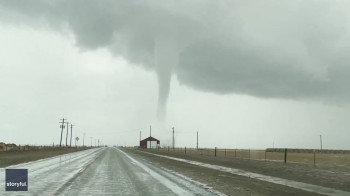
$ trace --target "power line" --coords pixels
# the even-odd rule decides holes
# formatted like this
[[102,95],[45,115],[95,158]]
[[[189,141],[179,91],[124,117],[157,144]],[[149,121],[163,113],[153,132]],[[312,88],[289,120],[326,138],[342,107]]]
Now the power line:
[[[120,134],[131,133],[135,133],[140,131],[140,129],[142,129],[141,130],[149,127],[142,127],[142,128],[134,129],[130,130],[116,131],[100,132],[98,132],[99,136],[101,134]],[[94,134],[97,132],[86,132],[86,133],[90,134]]]

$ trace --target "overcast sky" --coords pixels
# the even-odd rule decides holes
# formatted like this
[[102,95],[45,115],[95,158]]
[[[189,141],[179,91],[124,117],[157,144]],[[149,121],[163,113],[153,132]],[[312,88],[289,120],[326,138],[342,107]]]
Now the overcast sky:
[[350,107],[350,41],[350,3],[346,1],[325,1],[269,0],[263,1],[201,0],[181,1],[131,0],[101,0],[97,1],[44,0],[10,1],[0,0],[0,142],[23,144],[59,144],[60,135],[59,120],[64,117],[73,124],[73,137],[79,136],[81,145],[84,132],[86,145],[99,138],[104,144],[117,145],[138,145],[140,130],[143,138],[149,136],[149,126],[152,125],[152,135],[160,140],[162,145],[171,145],[172,127],[175,127],[176,146],[196,147],[196,131],[199,132],[199,147],[248,148],[287,147],[292,148],[320,148],[319,136],[322,135],[324,148],[337,149],[350,149]]

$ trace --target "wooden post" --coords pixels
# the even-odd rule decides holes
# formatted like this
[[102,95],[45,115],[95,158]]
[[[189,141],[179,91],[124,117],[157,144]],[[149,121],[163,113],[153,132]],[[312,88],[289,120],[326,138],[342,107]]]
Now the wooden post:
[[316,151],[314,149],[314,168],[316,164]]
[[266,160],[267,151],[265,149],[265,162]]
[[196,148],[198,151],[198,130],[197,133],[197,144]]
[[287,148],[285,148],[284,157],[284,163],[287,163]]
[[186,145],[185,147],[185,155],[186,153]]
[[250,159],[250,148],[249,150],[249,161]]
[[214,155],[216,158],[216,154],[217,150],[215,146],[215,150]]

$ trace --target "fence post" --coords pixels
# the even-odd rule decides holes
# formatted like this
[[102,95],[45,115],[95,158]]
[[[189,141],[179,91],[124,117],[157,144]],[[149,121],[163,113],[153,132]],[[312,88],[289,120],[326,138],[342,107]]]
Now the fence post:
[[287,148],[285,148],[284,157],[284,163],[287,163]]
[[186,145],[185,147],[185,155],[186,153]]
[[214,154],[216,158],[216,146],[215,148],[215,153]]
[[251,150],[249,148],[249,161],[250,159],[250,152]]
[[316,151],[314,149],[314,168],[316,164]]
[[266,156],[267,152],[265,148],[265,162],[266,160]]

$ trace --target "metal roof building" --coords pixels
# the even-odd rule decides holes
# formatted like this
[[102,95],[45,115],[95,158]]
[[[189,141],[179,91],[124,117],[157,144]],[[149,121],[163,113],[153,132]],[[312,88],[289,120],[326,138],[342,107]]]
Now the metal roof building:
[[161,142],[157,139],[153,137],[148,137],[140,141],[140,148],[155,148],[159,147],[160,143]]

